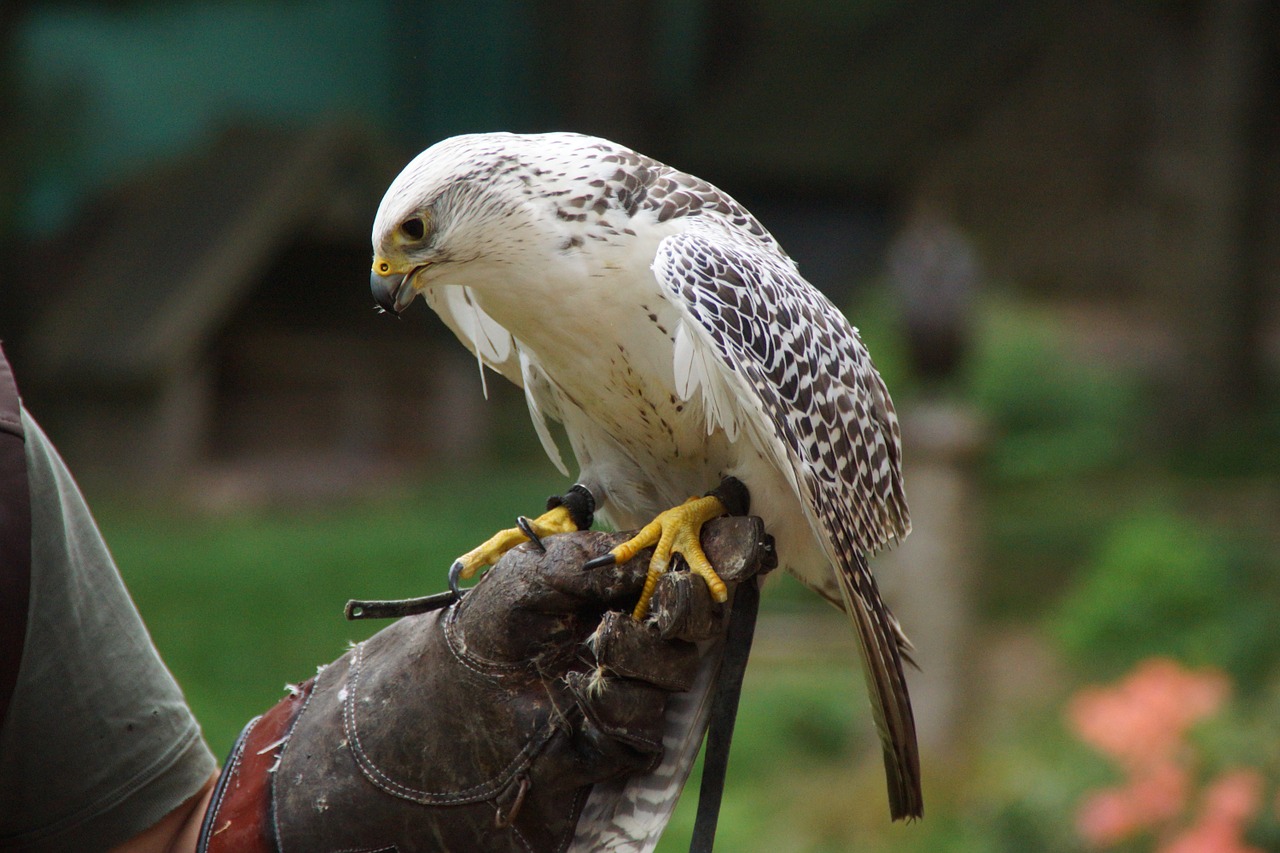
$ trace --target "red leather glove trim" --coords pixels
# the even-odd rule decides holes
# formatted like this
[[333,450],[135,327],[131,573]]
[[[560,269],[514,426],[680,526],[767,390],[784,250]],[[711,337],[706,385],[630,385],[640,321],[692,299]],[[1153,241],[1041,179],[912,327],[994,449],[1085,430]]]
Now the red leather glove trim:
[[250,722],[223,770],[204,821],[199,853],[279,853],[271,794],[272,771],[276,765],[283,745],[311,695],[315,679],[309,679],[265,714]]

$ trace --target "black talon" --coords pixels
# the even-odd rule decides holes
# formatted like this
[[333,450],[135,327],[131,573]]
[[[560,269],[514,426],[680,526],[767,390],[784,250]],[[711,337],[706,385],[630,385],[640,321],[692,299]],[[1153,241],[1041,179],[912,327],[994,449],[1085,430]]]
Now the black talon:
[[516,520],[517,526],[526,536],[542,553],[546,553],[546,548],[541,538],[534,529],[530,520],[524,516],[518,516]]
[[463,593],[459,586],[460,577],[464,567],[461,560],[455,560],[451,566],[448,573],[448,587],[457,599],[461,599]]
[[615,565],[617,564],[617,557],[611,552],[609,552],[586,562],[583,567],[583,571],[589,571]]

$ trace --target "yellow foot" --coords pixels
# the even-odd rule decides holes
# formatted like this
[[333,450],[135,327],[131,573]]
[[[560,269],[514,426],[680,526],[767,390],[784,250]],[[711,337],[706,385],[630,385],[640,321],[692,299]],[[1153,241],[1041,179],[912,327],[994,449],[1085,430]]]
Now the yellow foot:
[[460,579],[470,579],[483,567],[493,565],[511,549],[524,542],[533,540],[541,549],[541,538],[558,533],[574,532],[579,529],[568,506],[562,505],[549,510],[537,518],[532,520],[522,516],[517,520],[517,527],[499,531],[488,540],[455,560],[449,571],[449,584],[455,595],[459,594],[458,583]]
[[674,553],[682,555],[692,572],[703,578],[714,599],[719,602],[726,602],[728,595],[725,585],[711,566],[700,545],[700,529],[705,522],[728,513],[726,507],[717,496],[691,498],[683,504],[661,513],[631,539],[615,547],[608,554],[587,563],[587,568],[627,562],[643,549],[653,546],[654,550],[642,594],[632,614],[634,619],[641,620],[647,615],[651,599],[659,577],[668,570]]

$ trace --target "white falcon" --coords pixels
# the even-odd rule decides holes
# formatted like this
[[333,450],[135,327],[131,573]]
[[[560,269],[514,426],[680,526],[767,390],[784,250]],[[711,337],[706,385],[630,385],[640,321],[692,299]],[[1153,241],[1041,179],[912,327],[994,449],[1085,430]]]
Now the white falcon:
[[[922,814],[918,753],[912,711],[901,665],[911,646],[879,594],[865,556],[904,537],[911,529],[901,476],[899,427],[890,397],[854,327],[809,283],[766,229],[741,204],[706,182],[603,139],[567,133],[524,135],[493,133],[448,138],[418,155],[394,181],[380,204],[373,230],[372,290],[380,307],[398,314],[420,294],[481,362],[523,388],[535,428],[551,460],[568,476],[546,420],[561,423],[599,513],[619,530],[648,526],[632,550],[658,542],[651,577],[666,569],[672,552],[681,553],[721,599],[724,593],[696,543],[701,522],[725,511],[715,497],[689,501],[731,475],[748,487],[751,507],[774,537],[781,566],[848,614],[856,629],[874,716],[881,736],[893,819]],[[669,702],[661,767],[612,787],[597,785],[583,813],[574,849],[651,850],[668,818],[702,739],[717,661],[712,659],[697,687]],[[526,537],[517,529],[501,533],[454,565],[466,577]],[[575,529],[562,508],[530,522],[537,534]]]

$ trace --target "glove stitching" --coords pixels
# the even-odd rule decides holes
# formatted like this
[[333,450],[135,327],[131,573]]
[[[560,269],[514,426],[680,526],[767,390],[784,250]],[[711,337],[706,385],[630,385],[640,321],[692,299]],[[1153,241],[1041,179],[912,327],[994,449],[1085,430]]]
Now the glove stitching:
[[[531,843],[525,837],[518,828],[513,825],[510,828],[512,833],[516,838],[526,853],[534,853],[534,849]],[[495,803],[495,810],[497,807]]]
[[463,640],[457,636],[458,630],[456,624],[460,606],[456,604],[448,609],[443,620],[443,632],[448,647],[455,658],[469,670],[483,676],[502,675],[527,672],[527,664],[497,661],[479,657],[467,651]]
[[511,829],[523,806],[531,784],[528,773],[519,773],[512,781],[519,781],[519,786],[513,802],[504,816],[501,806],[494,802],[498,806],[494,820],[495,828],[502,829]]
[[[575,792],[573,800],[570,806],[569,815],[580,814],[580,809],[583,798],[592,786],[589,785],[578,788]],[[559,845],[553,853],[564,853],[576,835],[576,820],[567,829]]]
[[462,804],[490,799],[500,791],[514,774],[527,767],[549,739],[546,733],[527,744],[497,776],[473,786],[455,791],[431,792],[413,788],[387,776],[365,751],[360,740],[355,711],[359,675],[362,665],[364,643],[360,643],[353,651],[343,711],[344,727],[357,764],[365,775],[375,786],[397,797],[426,805]]
[[318,671],[316,678],[301,707],[293,719],[280,744],[276,760],[268,772],[272,775],[271,786],[271,797],[273,804],[270,810],[271,819],[277,843],[283,853],[282,835],[278,820],[278,810],[274,807],[275,797],[275,772],[280,766],[286,749],[293,733],[309,706],[312,700],[318,692],[317,688],[320,674]]
[[253,719],[246,729],[241,743],[235,754],[232,769],[232,774],[238,774],[248,742],[250,735],[262,719],[262,714]]

